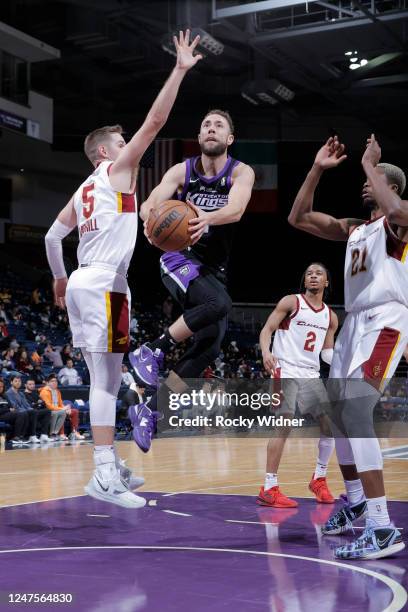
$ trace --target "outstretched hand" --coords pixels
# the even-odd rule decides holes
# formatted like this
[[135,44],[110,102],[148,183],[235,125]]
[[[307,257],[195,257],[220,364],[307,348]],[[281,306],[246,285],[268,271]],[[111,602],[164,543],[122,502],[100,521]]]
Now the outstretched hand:
[[345,145],[339,142],[337,135],[333,137],[330,137],[327,141],[321,148],[318,152],[315,159],[315,164],[319,166],[323,170],[336,167],[346,159],[348,155],[344,155]]
[[179,39],[174,35],[173,40],[177,53],[177,60],[176,67],[182,70],[188,70],[195,66],[198,61],[202,59],[202,55],[200,54],[194,55],[193,53],[201,37],[197,35],[190,45],[189,43],[190,35],[190,31],[188,28],[184,34],[182,30],[179,33]]
[[363,164],[368,162],[374,166],[378,164],[381,158],[381,149],[375,137],[374,132],[370,135],[372,136],[367,139],[366,149],[363,155],[362,160]]

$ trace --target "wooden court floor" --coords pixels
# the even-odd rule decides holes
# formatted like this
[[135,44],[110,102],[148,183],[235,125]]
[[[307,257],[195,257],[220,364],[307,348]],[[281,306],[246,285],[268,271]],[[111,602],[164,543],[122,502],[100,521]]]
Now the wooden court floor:
[[[118,443],[119,453],[136,473],[143,476],[147,482],[139,491],[178,492],[194,492],[198,493],[256,495],[264,477],[267,438],[251,437],[247,438],[212,436],[162,438],[154,441],[151,451],[145,455],[131,441]],[[93,468],[91,444],[74,443],[73,445],[38,447],[33,449],[9,450],[0,453],[0,506],[5,506],[82,495],[84,486],[90,478]],[[284,453],[279,474],[279,484],[286,494],[298,497],[311,497],[307,486],[314,468],[317,445],[317,438],[299,439],[293,438],[288,440]],[[389,499],[408,501],[408,461],[401,459],[384,459],[386,490]],[[330,462],[328,477],[333,494],[337,495],[344,491],[334,453]],[[408,446],[408,439],[381,440],[382,448]]]

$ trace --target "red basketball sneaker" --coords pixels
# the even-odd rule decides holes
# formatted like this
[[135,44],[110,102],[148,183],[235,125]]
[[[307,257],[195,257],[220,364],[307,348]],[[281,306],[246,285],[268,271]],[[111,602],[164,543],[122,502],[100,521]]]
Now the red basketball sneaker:
[[311,482],[309,484],[309,490],[315,495],[316,499],[320,503],[324,503],[331,504],[335,501],[328,487],[327,482],[325,477],[322,477],[315,479],[312,478]]
[[256,501],[258,505],[274,507],[275,508],[293,508],[298,506],[298,503],[294,500],[290,499],[281,492],[278,486],[272,487],[265,491],[264,487],[262,486]]

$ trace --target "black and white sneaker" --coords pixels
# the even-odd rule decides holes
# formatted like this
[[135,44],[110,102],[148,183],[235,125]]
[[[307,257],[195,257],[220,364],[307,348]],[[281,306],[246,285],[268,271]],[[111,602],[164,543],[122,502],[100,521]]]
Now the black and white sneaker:
[[336,535],[345,533],[353,529],[353,522],[360,518],[365,518],[367,513],[367,507],[366,500],[353,506],[347,504],[331,517],[321,529],[323,535]]

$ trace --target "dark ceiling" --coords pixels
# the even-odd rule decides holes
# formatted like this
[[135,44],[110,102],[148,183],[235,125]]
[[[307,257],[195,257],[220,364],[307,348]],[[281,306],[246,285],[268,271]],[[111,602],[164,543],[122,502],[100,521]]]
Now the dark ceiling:
[[[201,114],[211,107],[228,108],[235,117],[240,137],[266,137],[287,140],[317,140],[332,127],[352,133],[376,130],[385,140],[404,146],[407,137],[408,79],[407,43],[408,0],[335,0],[302,2],[292,7],[293,0],[271,0],[268,10],[228,16],[212,11],[245,4],[237,0],[3,0],[0,4],[0,20],[61,50],[61,59],[34,63],[31,68],[31,88],[54,98],[55,116],[55,148],[69,150],[81,148],[83,134],[101,124],[122,122],[130,131],[140,122],[174,62],[174,58],[161,48],[167,36],[180,27],[190,26],[204,29],[225,46],[220,56],[210,54],[189,74],[164,135],[176,137],[193,137]],[[264,80],[279,81],[296,94],[291,101],[270,105],[255,97],[257,107],[242,97],[241,91],[259,91]],[[344,52],[357,50],[359,60],[366,59],[368,63],[356,70],[349,70],[350,61]]]

